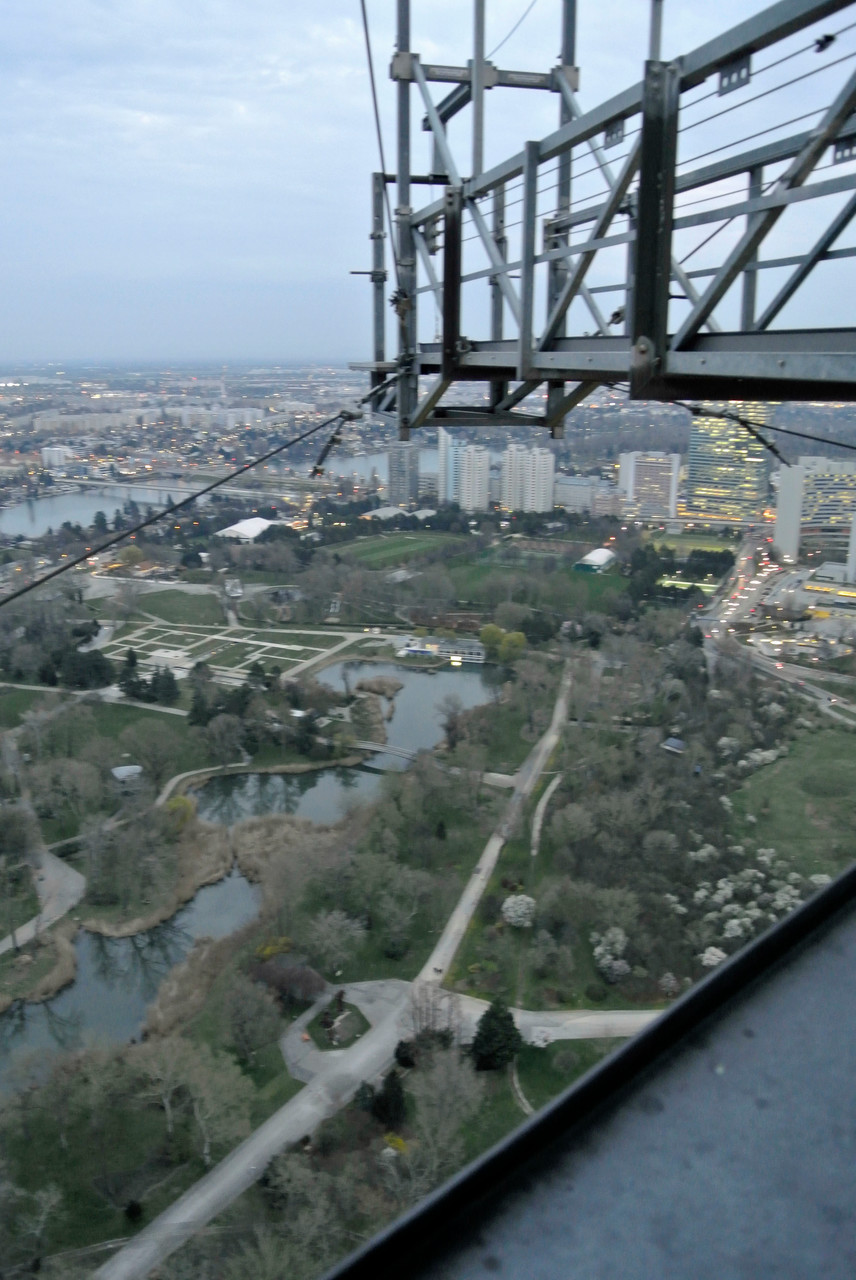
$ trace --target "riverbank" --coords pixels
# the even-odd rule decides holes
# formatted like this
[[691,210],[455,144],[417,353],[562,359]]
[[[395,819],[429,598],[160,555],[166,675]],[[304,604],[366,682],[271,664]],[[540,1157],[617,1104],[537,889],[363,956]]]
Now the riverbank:
[[79,929],[77,922],[65,921],[48,933],[43,933],[16,953],[5,956],[0,967],[0,1016],[19,1001],[38,1005],[49,1000],[75,980],[77,969],[74,941]]

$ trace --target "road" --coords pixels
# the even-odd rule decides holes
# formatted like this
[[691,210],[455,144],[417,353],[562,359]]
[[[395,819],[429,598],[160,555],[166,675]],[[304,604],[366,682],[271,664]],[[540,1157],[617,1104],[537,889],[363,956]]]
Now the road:
[[562,781],[562,774],[557,774],[545,789],[537,804],[532,823],[530,852],[533,858],[537,856],[540,846],[541,831],[547,806],[554,793]]

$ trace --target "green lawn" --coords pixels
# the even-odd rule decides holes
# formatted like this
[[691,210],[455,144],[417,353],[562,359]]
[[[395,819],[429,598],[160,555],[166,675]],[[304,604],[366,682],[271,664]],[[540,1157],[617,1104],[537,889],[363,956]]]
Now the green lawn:
[[[597,574],[577,572],[570,564],[560,561],[552,573],[539,577],[540,607],[550,608],[569,613],[600,608],[605,598],[621,594],[625,588],[623,579],[617,573]],[[507,560],[507,547],[486,551],[477,558],[466,556],[457,557],[445,566],[451,576],[459,602],[487,606],[486,587],[487,580],[526,578],[528,559],[541,560],[544,556],[522,550],[518,559]]]
[[329,550],[342,558],[359,563],[368,568],[379,569],[400,565],[442,546],[463,544],[467,541],[466,536],[441,532],[435,533],[426,531],[408,533],[404,532],[366,537],[350,544],[338,544]]
[[138,607],[142,612],[156,615],[168,622],[204,625],[222,625],[224,621],[223,610],[217,598],[212,594],[198,594],[172,590],[141,594]]
[[[805,875],[818,873],[835,874],[849,865],[856,855],[856,839],[853,828],[853,796],[856,789],[856,738],[845,729],[828,729],[802,737],[793,745],[788,756],[754,773],[733,796],[735,824],[740,836],[752,838],[760,847],[772,847],[792,860],[797,871]],[[745,821],[748,813],[756,818],[755,825]]]
[[517,1057],[518,1078],[522,1092],[536,1111],[550,1101],[597,1063],[626,1041],[617,1038],[612,1039],[557,1041],[542,1049],[526,1044]]
[[0,728],[13,728],[19,725],[23,714],[37,704],[50,699],[48,704],[51,708],[56,705],[54,700],[58,691],[47,686],[43,694],[38,691],[8,687],[2,686],[0,690]]

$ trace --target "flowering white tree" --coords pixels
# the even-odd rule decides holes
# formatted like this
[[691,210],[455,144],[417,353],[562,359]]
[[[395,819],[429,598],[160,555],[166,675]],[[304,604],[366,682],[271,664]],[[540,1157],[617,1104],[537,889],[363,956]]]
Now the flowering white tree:
[[531,928],[534,921],[536,903],[532,897],[522,894],[508,896],[502,904],[501,913],[504,920],[508,925],[517,928]]
[[615,983],[630,973],[630,966],[623,956],[628,940],[625,931],[614,925],[601,934],[594,932],[589,936],[594,948],[593,956],[600,973],[609,983]]
[[726,953],[720,948],[714,946],[710,946],[698,957],[703,967],[715,967],[727,958]]

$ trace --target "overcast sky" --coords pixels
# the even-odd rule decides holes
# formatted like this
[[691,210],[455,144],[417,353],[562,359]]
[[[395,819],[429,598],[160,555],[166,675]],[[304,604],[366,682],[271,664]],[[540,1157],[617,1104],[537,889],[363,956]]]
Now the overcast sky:
[[[369,266],[369,175],[378,166],[358,0],[103,0],[5,0],[0,47],[2,170],[0,194],[0,360],[149,359],[345,360],[369,355],[369,285],[348,271]],[[582,69],[581,103],[588,108],[640,78],[647,40],[648,0],[579,0],[578,60]],[[556,95],[495,91],[487,96],[488,163],[556,127],[559,107]],[[461,64],[470,55],[471,0],[413,0],[413,46],[425,58]],[[764,6],[756,0],[666,0],[663,55],[685,51]],[[495,59],[501,66],[547,70],[557,62],[559,0],[541,0]],[[394,0],[367,0],[390,167],[394,164],[393,91],[387,72],[394,41]],[[528,0],[488,0],[488,50],[503,37],[526,8]],[[414,101],[416,164],[427,164],[427,148]]]

